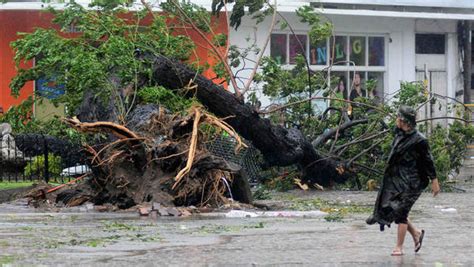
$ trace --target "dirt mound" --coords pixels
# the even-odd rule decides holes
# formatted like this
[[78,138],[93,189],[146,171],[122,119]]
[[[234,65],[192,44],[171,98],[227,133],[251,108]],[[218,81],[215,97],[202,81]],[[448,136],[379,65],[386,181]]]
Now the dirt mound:
[[34,188],[34,186],[30,186],[28,187],[23,187],[11,189],[0,190],[0,203],[3,203],[11,201],[23,196],[25,194]]

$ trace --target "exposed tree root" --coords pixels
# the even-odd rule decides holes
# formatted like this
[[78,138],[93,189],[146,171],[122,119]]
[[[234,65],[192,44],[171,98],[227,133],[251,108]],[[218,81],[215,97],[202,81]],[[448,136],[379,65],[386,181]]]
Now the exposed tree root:
[[138,139],[138,135],[131,131],[125,127],[111,122],[91,122],[93,123],[85,122],[80,122],[76,117],[69,119],[64,119],[64,121],[72,127],[81,132],[88,133],[97,133],[108,132],[113,134],[122,140],[127,138],[132,139]]
[[89,154],[93,173],[85,183],[65,186],[51,192],[51,196],[47,196],[46,191],[31,196],[35,199],[53,199],[67,206],[79,205],[87,201],[100,205],[107,203],[116,205],[120,208],[127,208],[143,202],[159,202],[166,206],[171,205],[193,205],[197,206],[226,204],[228,200],[226,193],[229,188],[227,183],[232,184],[233,174],[238,172],[239,168],[218,157],[211,155],[204,146],[208,136],[201,132],[203,123],[215,128],[215,132],[225,131],[236,140],[236,151],[244,145],[236,132],[228,124],[204,111],[201,107],[193,106],[185,117],[167,113],[158,107],[143,106],[136,109],[131,116],[127,127],[109,122],[83,123],[76,119],[66,119],[71,126],[83,132],[90,133],[112,133],[117,139],[99,147],[86,145],[86,150]]

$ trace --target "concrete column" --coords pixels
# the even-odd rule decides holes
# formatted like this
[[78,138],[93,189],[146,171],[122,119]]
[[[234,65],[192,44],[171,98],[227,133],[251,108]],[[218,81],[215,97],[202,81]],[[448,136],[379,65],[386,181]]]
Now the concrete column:
[[471,102],[471,75],[472,71],[471,66],[472,61],[471,58],[472,54],[471,49],[472,49],[471,34],[471,22],[469,21],[464,21],[463,24],[464,45],[463,43],[464,51],[464,57],[463,61],[464,69],[464,103],[468,104],[469,103]]

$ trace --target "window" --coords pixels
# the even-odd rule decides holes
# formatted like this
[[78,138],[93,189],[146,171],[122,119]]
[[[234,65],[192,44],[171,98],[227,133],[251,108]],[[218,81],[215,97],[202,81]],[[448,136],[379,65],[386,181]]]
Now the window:
[[383,66],[385,65],[384,58],[385,60],[384,49],[384,37],[370,37],[368,38],[369,42],[369,66]]
[[295,64],[296,62],[296,57],[297,55],[301,55],[306,56],[307,36],[305,35],[292,35],[294,34],[290,35],[289,44],[289,60],[290,64]]
[[[329,53],[331,60],[334,59],[334,65],[347,65],[347,37],[345,36],[336,36],[333,38],[329,38],[330,46],[330,53]],[[333,45],[333,41],[334,43],[334,48]]]
[[309,56],[311,65],[326,65],[327,63],[327,57],[328,53],[327,48],[327,42],[328,41],[324,40],[314,44],[310,44],[310,54]]
[[352,36],[350,36],[350,45],[349,49],[350,53],[350,61],[355,62],[353,63],[357,66],[365,66],[366,64],[365,50],[366,44],[366,37]]
[[419,54],[444,54],[445,52],[445,35],[441,34],[416,34],[416,53]]
[[285,64],[287,63],[286,59],[287,47],[287,34],[272,34],[271,37],[271,57],[275,60],[280,64]]
[[[299,33],[295,35],[291,33],[274,33],[271,37],[270,54],[279,64],[286,65],[293,65],[296,63],[295,59],[298,54],[303,55],[307,58],[312,69],[317,70],[321,70],[326,68],[332,63],[332,67],[328,80],[331,84],[331,88],[337,88],[336,83],[340,84],[341,89],[344,98],[348,99],[353,87],[353,80],[352,76],[356,72],[360,74],[361,85],[363,90],[367,90],[367,85],[374,86],[375,97],[383,101],[384,85],[384,78],[386,70],[386,45],[385,36],[381,35],[358,35],[354,34],[342,35],[337,35],[317,43],[310,42],[308,35]],[[366,82],[369,80],[374,80],[369,83]]]

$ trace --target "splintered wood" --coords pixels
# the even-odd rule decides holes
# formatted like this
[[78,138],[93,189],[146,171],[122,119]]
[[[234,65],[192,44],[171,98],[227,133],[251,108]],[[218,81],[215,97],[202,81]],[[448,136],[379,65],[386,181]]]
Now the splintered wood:
[[166,205],[188,206],[221,205],[229,202],[226,194],[230,189],[236,167],[230,165],[224,160],[209,153],[204,143],[209,141],[209,134],[205,134],[201,129],[212,127],[215,137],[223,131],[236,141],[235,152],[246,146],[232,127],[224,121],[208,113],[198,106],[191,107],[186,116],[172,114],[159,107],[142,107],[138,107],[134,119],[129,120],[127,126],[109,122],[82,122],[75,118],[63,120],[68,124],[83,133],[106,133],[111,134],[105,143],[97,144],[85,144],[85,151],[91,154],[89,158],[93,171],[90,178],[83,183],[64,186],[51,194],[56,196],[68,206],[77,205],[87,200],[97,204],[108,203],[124,209],[145,202],[157,202]]

